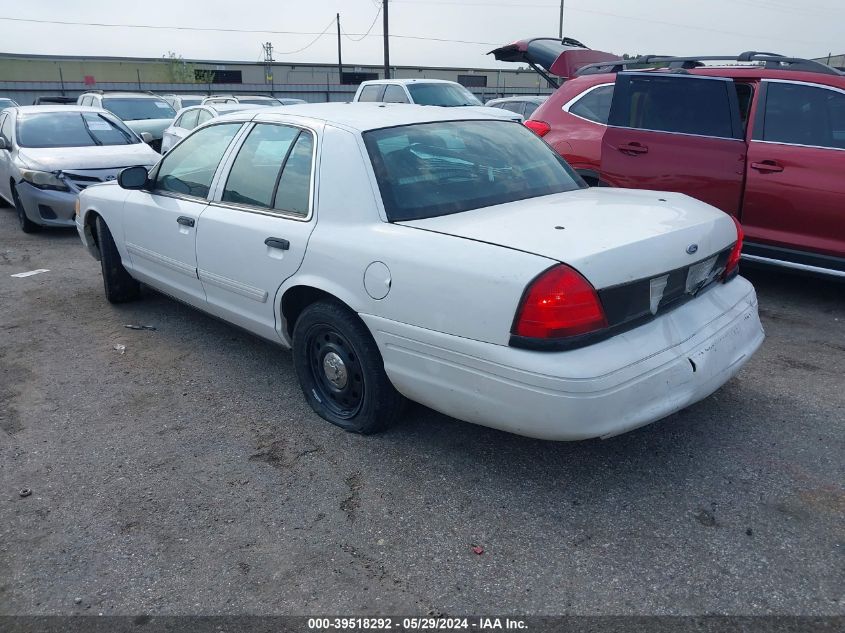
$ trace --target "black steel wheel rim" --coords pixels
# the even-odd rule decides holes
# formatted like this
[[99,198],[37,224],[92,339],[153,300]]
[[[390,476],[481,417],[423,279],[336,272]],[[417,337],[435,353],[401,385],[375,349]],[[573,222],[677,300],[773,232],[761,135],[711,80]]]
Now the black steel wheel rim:
[[328,324],[316,324],[308,330],[305,340],[309,365],[313,381],[313,395],[337,417],[343,419],[351,419],[359,413],[363,404],[365,385],[363,370],[357,353],[346,337]]

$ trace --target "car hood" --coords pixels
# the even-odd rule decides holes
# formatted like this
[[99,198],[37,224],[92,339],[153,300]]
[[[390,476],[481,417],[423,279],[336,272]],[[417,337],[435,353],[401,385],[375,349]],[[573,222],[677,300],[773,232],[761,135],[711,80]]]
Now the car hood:
[[577,70],[588,64],[601,62],[614,61],[621,58],[613,54],[588,48],[579,42],[566,38],[562,40],[557,38],[534,38],[515,42],[493,50],[488,53],[494,55],[496,60],[519,63],[526,63],[534,67],[540,67],[552,75],[566,79],[576,76]]
[[139,165],[149,166],[155,164],[161,157],[145,143],[140,142],[132,145],[100,146],[59,148],[21,148],[18,153],[19,159],[29,168],[48,171],[90,169],[107,169]]
[[[445,216],[397,223],[402,225],[511,248],[569,264],[578,270],[598,289],[646,278],[698,262],[725,249],[736,241],[736,227],[728,215],[711,206],[682,194],[637,190],[592,188],[540,197]],[[687,252],[694,243],[696,247],[694,255]]]
[[123,121],[127,126],[139,135],[144,132],[150,133],[154,139],[159,139],[163,136],[163,131],[172,124],[174,118],[167,118],[165,119],[147,119]]

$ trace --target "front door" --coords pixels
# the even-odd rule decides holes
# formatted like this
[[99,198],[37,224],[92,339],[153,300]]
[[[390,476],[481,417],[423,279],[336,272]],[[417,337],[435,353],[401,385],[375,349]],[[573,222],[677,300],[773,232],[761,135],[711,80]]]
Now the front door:
[[607,129],[603,136],[601,154],[601,179],[611,186],[681,192],[713,205],[731,214],[738,214],[742,194],[746,146],[736,86],[731,79],[651,72],[629,72],[617,74]]
[[12,177],[11,173],[12,127],[12,117],[7,112],[0,115],[0,138],[4,138],[6,145],[6,149],[0,151],[0,197],[4,198],[9,204],[13,204],[10,183]]
[[197,257],[198,273],[207,297],[209,312],[266,338],[277,340],[276,317],[277,291],[285,280],[296,272],[302,262],[309,237],[315,225],[313,210],[315,135],[312,131],[293,126],[268,123],[256,123],[226,162],[213,202],[201,213],[197,233]]
[[205,294],[197,273],[196,248],[196,225],[201,213],[208,205],[208,195],[220,162],[241,127],[242,123],[225,123],[204,128],[169,153],[151,173],[150,190],[130,191],[124,206],[124,234],[134,276],[144,282],[191,304],[205,306]]
[[[743,252],[750,255],[794,261],[801,264],[835,268],[845,271],[845,90],[819,85],[776,80],[765,81],[755,119],[749,151],[746,192],[741,219],[749,242]],[[822,256],[818,258],[801,251],[809,251]],[[826,257],[840,258],[838,265]]]

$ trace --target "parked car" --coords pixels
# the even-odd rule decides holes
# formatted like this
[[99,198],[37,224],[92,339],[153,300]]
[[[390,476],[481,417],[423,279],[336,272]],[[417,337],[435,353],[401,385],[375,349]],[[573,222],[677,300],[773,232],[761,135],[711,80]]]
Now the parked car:
[[76,226],[85,245],[101,261],[106,297],[114,303],[138,298],[141,282],[293,350],[294,365],[306,399],[321,417],[349,431],[372,433],[397,419],[404,396],[459,419],[534,437],[569,440],[617,434],[659,419],[707,396],[738,372],[763,340],[754,288],[736,273],[742,236],[737,222],[711,206],[680,194],[590,189],[552,150],[522,125],[466,110],[411,106],[328,103],[233,113],[198,128],[149,171],[144,167],[125,169],[116,182],[81,192]]
[[78,98],[61,95],[44,95],[35,98],[32,105],[63,105],[76,104]]
[[74,207],[78,193],[93,184],[114,179],[121,169],[128,166],[154,164],[159,156],[120,120],[105,110],[85,106],[20,106],[7,109],[0,113],[0,197],[15,207],[22,231],[30,233],[42,226],[65,227],[74,225]]
[[[746,235],[743,257],[748,260],[845,278],[845,74],[817,62],[750,52],[734,57],[732,66],[702,66],[724,58],[644,58],[617,64],[598,64],[583,68],[532,115],[526,125],[538,133],[591,184],[683,192],[709,203],[742,220]],[[659,65],[659,69],[631,70],[644,64]]]
[[14,100],[7,98],[0,98],[0,110],[11,107],[15,107],[19,105],[17,104]]
[[192,106],[200,105],[204,98],[202,95],[196,95],[194,94],[188,95],[170,94],[161,95],[161,98],[171,105],[174,110],[178,112],[180,110]]
[[513,112],[519,115],[524,119],[529,118],[539,106],[547,100],[549,96],[516,96],[510,97],[492,99],[486,102],[484,106],[503,109]]
[[179,111],[175,119],[163,133],[161,153],[165,153],[197,127],[218,116],[247,109],[257,109],[268,106],[260,105],[229,103],[210,103],[205,105],[189,107]]
[[161,141],[164,129],[168,127],[175,116],[175,111],[170,104],[160,97],[151,93],[111,92],[88,92],[79,96],[77,103],[81,105],[102,108],[110,111],[124,121],[128,127],[139,134],[146,133],[151,135],[150,145],[157,152],[161,150]]
[[288,98],[279,98],[260,95],[216,95],[204,98],[201,104],[242,104],[264,106],[297,105],[307,103],[303,100]]
[[496,108],[487,108],[466,88],[460,84],[452,81],[432,79],[392,79],[388,80],[374,80],[361,82],[352,102],[375,102],[413,104],[431,106],[460,107],[500,118],[521,121],[522,117],[513,113]]

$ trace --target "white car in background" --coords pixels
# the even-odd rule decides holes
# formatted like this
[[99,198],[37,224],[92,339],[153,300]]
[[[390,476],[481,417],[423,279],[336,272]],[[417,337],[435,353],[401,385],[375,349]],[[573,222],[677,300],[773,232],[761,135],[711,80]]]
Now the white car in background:
[[178,112],[176,117],[169,127],[164,130],[162,138],[161,153],[165,153],[197,127],[212,119],[228,113],[244,110],[255,109],[268,106],[248,104],[228,103],[209,103],[207,104],[188,107]]
[[522,121],[521,116],[511,112],[485,106],[464,86],[454,81],[431,79],[391,79],[387,80],[374,80],[361,82],[352,102],[373,102],[415,104],[420,105],[465,108],[467,112],[475,112],[509,120]]
[[754,288],[737,273],[742,240],[738,223],[719,210],[681,194],[589,188],[546,144],[522,125],[463,110],[419,106],[320,104],[239,112],[207,123],[178,144],[150,171],[143,167],[123,170],[117,182],[92,188],[81,193],[76,227],[86,247],[101,261],[106,297],[114,303],[138,298],[141,282],[294,351],[292,360],[306,399],[319,415],[346,430],[374,433],[398,419],[404,396],[456,418],[538,438],[572,440],[617,434],[662,418],[711,394],[739,371],[763,341]]
[[151,93],[115,92],[94,91],[81,94],[77,100],[77,105],[101,108],[109,111],[118,117],[131,129],[138,134],[148,134],[150,138],[149,143],[152,148],[158,152],[161,150],[161,142],[163,130],[169,126],[175,116],[176,112],[169,103],[157,95]]
[[201,104],[243,104],[259,106],[298,105],[308,103],[302,99],[289,98],[280,98],[263,95],[214,95],[204,98]]
[[546,96],[529,96],[516,96],[492,99],[485,103],[486,106],[511,111],[521,116],[523,120],[529,119],[536,109],[549,98]]
[[205,97],[203,95],[191,94],[165,94],[160,97],[172,106],[172,108],[178,113],[179,110],[196,105],[200,105]]
[[21,229],[29,234],[43,226],[60,227],[74,227],[74,208],[78,193],[89,186],[116,178],[119,171],[127,166],[140,165],[153,166],[160,156],[113,114],[102,109],[64,105],[14,106],[0,112],[0,196],[15,208]]

